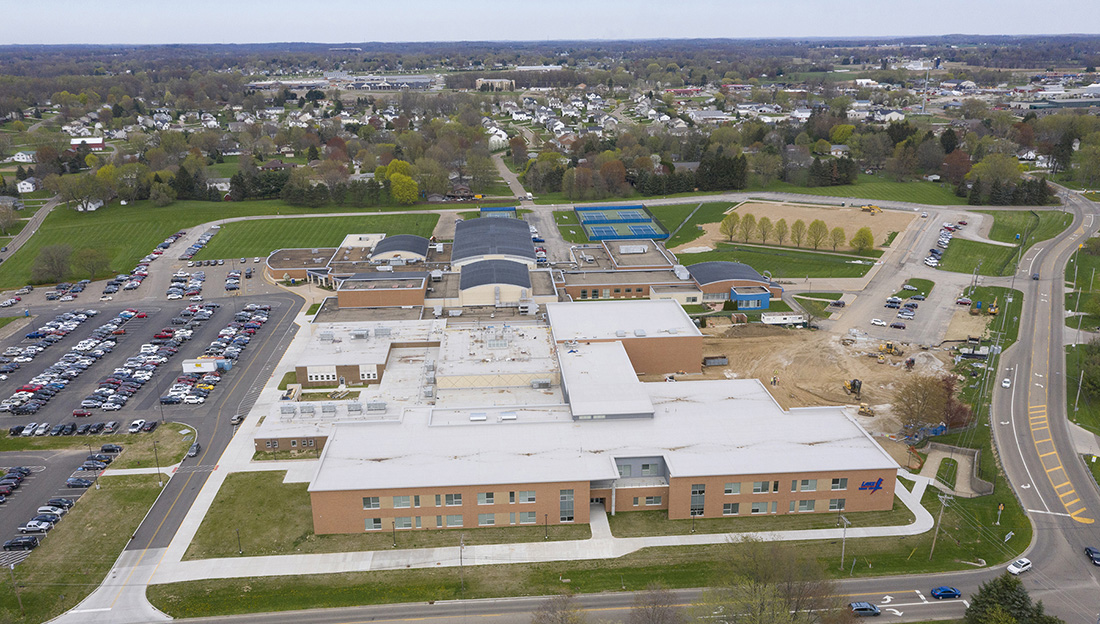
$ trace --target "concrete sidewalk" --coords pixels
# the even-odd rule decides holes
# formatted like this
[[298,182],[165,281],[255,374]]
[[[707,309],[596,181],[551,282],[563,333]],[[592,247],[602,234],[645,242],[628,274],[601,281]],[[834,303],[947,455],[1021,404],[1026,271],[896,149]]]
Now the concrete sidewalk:
[[155,474],[159,472],[163,474],[167,477],[176,471],[182,464],[178,463],[173,465],[159,467],[154,467],[123,469],[112,469],[109,467],[100,475],[106,477],[113,476],[138,475]]
[[[771,541],[789,541],[835,539],[842,537],[842,528],[789,531],[677,535],[651,537],[619,538],[611,537],[605,516],[598,507],[593,520],[593,538],[583,540],[471,546],[364,552],[231,558],[191,561],[180,561],[168,556],[155,571],[149,583],[159,584],[202,579],[317,574],[457,566],[462,565],[484,565],[617,558],[647,547],[719,544],[742,537],[752,536]],[[916,520],[909,525],[874,527],[849,527],[846,534],[852,538],[915,535],[931,530],[934,522],[930,513],[921,506],[920,497],[928,483],[927,478],[912,476],[918,484],[911,493],[899,481],[896,494],[914,514]]]
[[53,624],[111,624],[127,622],[147,622],[166,621],[172,619],[152,606],[144,595],[148,582],[163,552],[161,548],[149,550],[124,550],[101,585],[74,608],[50,621]]

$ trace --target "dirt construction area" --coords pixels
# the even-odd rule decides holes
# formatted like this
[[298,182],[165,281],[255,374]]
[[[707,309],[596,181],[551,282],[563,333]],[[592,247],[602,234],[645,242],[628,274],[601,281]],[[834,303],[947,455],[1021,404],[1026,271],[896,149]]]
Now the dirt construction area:
[[[792,330],[760,325],[731,325],[727,319],[712,317],[704,330],[704,356],[728,356],[729,366],[706,367],[701,375],[686,375],[682,379],[760,379],[783,408],[829,405],[850,406],[852,415],[873,435],[895,434],[901,426],[891,415],[890,406],[894,393],[909,376],[916,374],[945,374],[951,362],[949,352],[936,350],[922,351],[919,346],[900,343],[904,357],[886,355],[882,364],[878,359],[880,341],[861,335],[845,336],[843,345],[841,337],[821,331]],[[876,411],[873,417],[855,415],[860,403],[845,391],[844,380],[862,380],[862,401]],[[904,360],[910,357],[916,359],[913,372],[905,371]],[[771,386],[770,379],[777,376],[777,385]],[[901,458],[895,457],[900,463],[906,457],[902,449]]]
[[[871,227],[876,245],[881,245],[887,238],[890,232],[903,232],[916,217],[914,213],[886,210],[878,214],[863,212],[859,206],[843,207],[756,201],[739,204],[733,209],[740,215],[752,214],[758,220],[766,215],[773,223],[786,219],[788,227],[798,220],[803,220],[807,226],[816,219],[822,220],[830,230],[836,227],[843,227],[849,240],[861,227]],[[718,242],[724,242],[729,239],[719,231],[720,223],[702,224],[704,236],[671,250],[678,253],[687,250],[701,251],[714,248]],[[791,244],[789,239],[783,244]],[[803,246],[808,246],[804,239]]]

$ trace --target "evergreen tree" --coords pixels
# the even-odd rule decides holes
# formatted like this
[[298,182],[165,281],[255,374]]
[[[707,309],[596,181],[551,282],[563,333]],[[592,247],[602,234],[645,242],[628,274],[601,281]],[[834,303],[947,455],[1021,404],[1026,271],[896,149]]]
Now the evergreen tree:
[[368,206],[376,206],[380,204],[381,186],[375,179],[369,179],[366,183],[366,192],[365,201]]
[[311,162],[319,159],[319,153],[317,147],[311,145],[307,153],[307,162]]
[[195,180],[186,168],[180,167],[175,177],[172,182],[172,186],[176,193],[177,199],[183,200],[195,198]]
[[964,179],[959,181],[959,183],[955,189],[955,195],[960,198],[967,197],[968,193],[968,189]]
[[947,128],[940,137],[940,142],[945,154],[949,154],[955,150],[958,146],[958,136],[952,128]]
[[1002,196],[1002,185],[999,179],[994,179],[990,185],[988,194],[986,198],[986,203],[990,205],[1004,205],[1000,203]]
[[230,190],[229,194],[232,201],[241,201],[245,199],[249,196],[246,182],[243,175],[239,171],[230,178]]
[[16,179],[19,181],[25,180],[29,175],[25,169],[20,165],[19,165],[16,172]]
[[968,204],[973,206],[982,205],[981,186],[981,180],[976,177],[972,184],[968,198]]

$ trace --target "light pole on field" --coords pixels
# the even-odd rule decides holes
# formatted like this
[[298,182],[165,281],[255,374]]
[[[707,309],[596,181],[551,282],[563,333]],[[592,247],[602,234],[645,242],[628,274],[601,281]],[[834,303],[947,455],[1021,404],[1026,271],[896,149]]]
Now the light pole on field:
[[158,481],[158,487],[163,487],[163,481],[161,477],[161,473],[159,465],[159,456],[157,450],[157,440],[153,440],[153,447],[156,465]]

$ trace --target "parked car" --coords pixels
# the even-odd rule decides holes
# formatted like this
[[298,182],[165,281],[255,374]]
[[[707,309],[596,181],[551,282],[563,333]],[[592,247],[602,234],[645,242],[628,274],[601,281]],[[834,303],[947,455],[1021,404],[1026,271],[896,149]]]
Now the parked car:
[[115,444],[102,444],[100,451],[102,453],[114,453],[116,454],[122,452],[122,446]]
[[200,451],[201,447],[200,443],[196,442],[192,444],[187,453],[187,457],[196,457]]
[[87,488],[94,484],[92,481],[86,479],[73,477],[66,480],[66,486],[70,488]]
[[19,536],[7,541],[3,545],[3,549],[6,551],[19,550],[31,550],[35,548],[39,545],[39,537],[23,535],[25,536]]
[[34,533],[39,532],[43,533],[47,532],[53,528],[53,524],[46,522],[35,520],[30,520],[16,528],[22,533]]
[[874,326],[887,326],[887,324],[884,320],[875,318],[871,320],[871,324]]
[[1093,547],[1086,547],[1084,551],[1086,555],[1094,565],[1100,566],[1100,549]]
[[128,433],[134,434],[140,432],[142,428],[147,422],[143,419],[135,419],[131,424],[128,429]]

